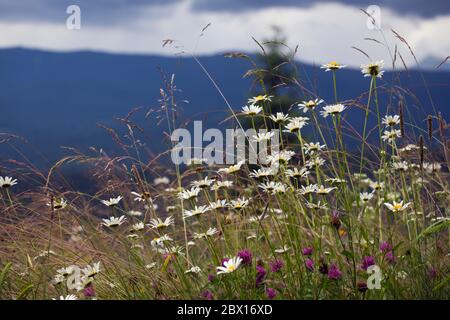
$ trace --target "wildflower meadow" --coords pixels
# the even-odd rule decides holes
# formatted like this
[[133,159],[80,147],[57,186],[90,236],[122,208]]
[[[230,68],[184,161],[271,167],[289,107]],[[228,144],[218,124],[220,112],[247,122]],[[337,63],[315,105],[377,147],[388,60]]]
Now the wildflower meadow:
[[[47,171],[42,171],[25,159],[10,159],[2,164],[0,182],[0,298],[5,299],[57,299],[72,300],[145,299],[264,300],[295,299],[320,300],[329,299],[376,300],[405,299],[449,299],[449,201],[450,197],[448,125],[438,109],[427,109],[428,117],[416,121],[403,92],[395,81],[395,62],[372,61],[361,66],[360,80],[368,89],[359,96],[344,100],[340,99],[340,71],[347,66],[336,61],[325,64],[316,70],[329,75],[326,85],[334,94],[329,102],[302,86],[301,76],[288,84],[298,89],[294,102],[284,109],[277,109],[279,96],[270,94],[261,71],[256,66],[246,75],[254,78],[258,92],[241,106],[231,106],[208,70],[198,61],[223,101],[228,116],[221,123],[227,126],[206,134],[210,128],[204,126],[199,138],[189,130],[179,112],[180,107],[176,76],[165,77],[160,90],[158,114],[161,136],[152,139],[166,139],[167,152],[151,156],[151,146],[142,144],[140,136],[146,131],[128,117],[122,120],[126,135],[109,132],[122,152],[111,154],[97,148],[86,154],[74,148]],[[59,170],[68,165],[80,168],[90,182],[90,192],[75,190]],[[232,53],[231,58],[253,60],[244,54]],[[4,135],[1,142],[8,143],[14,138]],[[206,139],[197,147],[193,140]],[[362,121],[355,127],[356,113]],[[238,130],[226,135],[226,129]]]

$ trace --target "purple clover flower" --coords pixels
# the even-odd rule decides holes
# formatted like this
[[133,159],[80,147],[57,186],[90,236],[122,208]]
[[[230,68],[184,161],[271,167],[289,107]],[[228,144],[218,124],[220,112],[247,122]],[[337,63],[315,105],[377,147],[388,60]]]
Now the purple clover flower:
[[328,271],[328,278],[331,280],[338,280],[342,278],[342,273],[339,269],[335,264],[331,264]]
[[367,270],[370,266],[375,265],[375,260],[373,256],[365,256],[362,260],[361,265],[361,269],[363,270]]
[[275,273],[280,271],[283,267],[284,266],[284,262],[282,260],[276,259],[275,261],[271,262],[270,261],[271,272]]
[[310,272],[314,271],[314,263],[312,259],[309,258],[305,260],[305,264],[307,269],[309,270],[307,271],[312,271]]
[[396,259],[394,253],[393,255],[393,251],[390,251],[386,253],[385,256],[386,261],[392,264],[396,262],[395,261]]
[[266,294],[268,298],[269,299],[271,300],[275,298],[277,294],[277,291],[275,289],[271,288],[267,288],[266,290]]
[[206,290],[202,293],[202,297],[206,299],[207,300],[213,300],[213,295],[211,291],[210,290]]
[[313,251],[313,248],[311,247],[304,247],[302,251],[303,255],[308,256],[312,255]]
[[241,258],[242,260],[242,264],[248,266],[252,264],[252,255],[251,251],[247,249],[243,249],[237,253],[237,256]]
[[379,247],[382,252],[387,252],[392,251],[393,248],[392,247],[389,243],[384,241],[385,242],[381,242]]
[[86,287],[85,287],[83,291],[83,295],[86,297],[95,297],[96,293],[95,294],[95,290],[92,284],[91,284]]
[[267,273],[263,266],[257,265],[256,268],[256,273],[257,271],[256,278],[256,286],[260,286],[263,282]]

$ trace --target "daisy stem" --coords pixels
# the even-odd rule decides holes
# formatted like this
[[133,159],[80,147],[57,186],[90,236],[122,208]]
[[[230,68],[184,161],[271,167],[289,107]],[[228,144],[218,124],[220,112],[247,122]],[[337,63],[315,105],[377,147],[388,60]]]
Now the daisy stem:
[[302,136],[300,130],[297,132],[297,136],[300,143],[302,158],[302,164],[305,165],[306,163],[305,158],[303,141]]
[[366,108],[365,119],[364,121],[362,143],[361,151],[360,164],[360,168],[359,173],[361,176],[363,163],[364,156],[364,152],[366,141],[366,131],[368,118],[369,114],[369,110],[372,92],[374,81],[374,77],[371,78],[371,79],[369,91],[368,100]]
[[10,194],[8,189],[6,187],[5,191],[6,189],[6,193],[11,207],[14,213],[15,213],[14,202],[13,204],[12,198]]
[[335,103],[338,103],[337,90],[336,79],[336,75],[334,69],[332,72],[333,83],[334,95],[335,99]]
[[376,77],[373,77],[373,86],[375,101],[377,116],[379,133],[380,147],[382,151],[383,149],[382,131],[381,126],[381,118],[379,110],[379,105],[378,98],[376,81]]

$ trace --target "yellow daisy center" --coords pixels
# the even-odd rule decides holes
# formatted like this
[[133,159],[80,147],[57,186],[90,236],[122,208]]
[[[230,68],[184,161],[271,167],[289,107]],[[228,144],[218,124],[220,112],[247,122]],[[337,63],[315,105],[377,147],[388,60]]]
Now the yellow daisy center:
[[340,66],[339,63],[335,62],[337,61],[333,61],[331,62],[330,62],[328,66],[330,67],[328,68],[334,69],[339,67]]
[[229,272],[233,272],[235,270],[235,266],[233,265],[229,265],[228,264],[227,269]]

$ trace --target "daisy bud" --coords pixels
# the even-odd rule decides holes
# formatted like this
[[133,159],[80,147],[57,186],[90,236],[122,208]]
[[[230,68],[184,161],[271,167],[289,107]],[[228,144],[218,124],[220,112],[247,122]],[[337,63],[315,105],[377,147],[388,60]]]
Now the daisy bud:
[[359,281],[357,284],[357,290],[362,293],[364,293],[368,290],[367,283],[364,281]]

